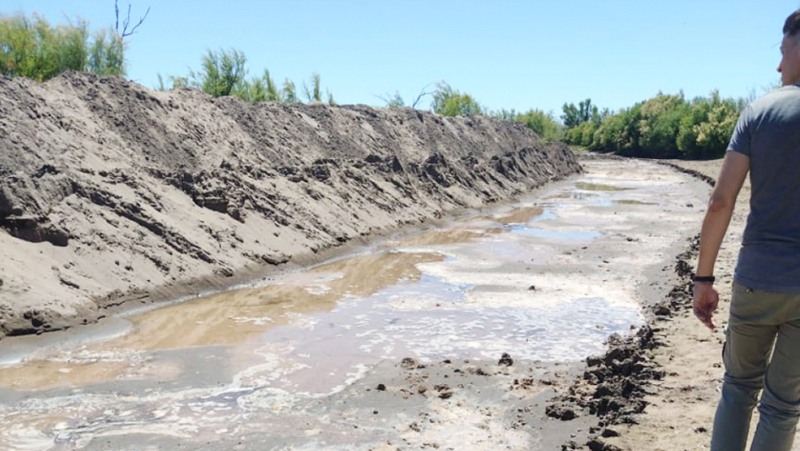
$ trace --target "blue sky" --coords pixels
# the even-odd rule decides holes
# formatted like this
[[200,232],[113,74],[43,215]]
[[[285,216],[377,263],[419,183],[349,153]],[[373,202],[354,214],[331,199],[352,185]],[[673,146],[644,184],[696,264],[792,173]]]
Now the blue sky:
[[[339,103],[384,104],[378,97],[398,91],[409,104],[428,83],[444,80],[456,89],[470,94],[486,107],[522,110],[537,108],[560,115],[562,103],[590,98],[599,107],[624,108],[661,92],[675,93],[682,89],[688,97],[704,95],[717,88],[724,97],[745,97],[778,81],[779,46],[783,21],[800,3],[796,0],[711,0],[632,1],[610,0],[450,1],[394,0],[175,1],[131,0],[133,20],[152,7],[149,16],[138,32],[128,40],[128,78],[151,88],[157,84],[157,75],[187,75],[189,68],[198,69],[202,55],[209,49],[237,48],[246,54],[251,75],[261,74],[266,67],[278,82],[288,77],[299,85],[316,71]],[[80,17],[89,21],[92,29],[114,25],[113,1],[0,0],[0,14],[39,12],[53,24]],[[121,11],[126,11],[128,1],[120,1]]]

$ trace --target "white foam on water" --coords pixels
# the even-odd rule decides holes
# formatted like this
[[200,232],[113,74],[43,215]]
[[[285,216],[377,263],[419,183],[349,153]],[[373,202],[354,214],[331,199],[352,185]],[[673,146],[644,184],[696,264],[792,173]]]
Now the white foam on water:
[[291,311],[287,311],[284,315],[290,325],[297,328],[309,330],[313,330],[320,321],[312,316]]
[[[34,426],[24,424],[20,424],[15,427],[7,429],[5,428],[0,428],[0,449],[8,450],[27,451],[47,451],[55,448],[55,439]],[[0,415],[0,420],[4,419]]]
[[241,317],[235,316],[231,318],[235,323],[240,324],[248,323],[253,324],[258,326],[262,326],[274,322],[274,320],[270,317]]

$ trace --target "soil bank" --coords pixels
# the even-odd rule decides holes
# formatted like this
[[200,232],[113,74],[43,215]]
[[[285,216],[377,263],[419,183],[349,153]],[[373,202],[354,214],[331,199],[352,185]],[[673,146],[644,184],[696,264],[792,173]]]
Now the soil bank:
[[68,73],[42,84],[23,79],[0,78],[0,336],[42,332],[94,321],[108,313],[110,307],[151,302],[216,289],[257,277],[274,268],[308,264],[330,255],[330,249],[406,225],[442,218],[447,213],[515,197],[543,184],[581,170],[565,145],[544,143],[524,125],[481,117],[444,118],[411,109],[379,110],[363,106],[293,105],[274,103],[250,104],[235,98],[213,98],[194,90],[155,92],[123,79]]

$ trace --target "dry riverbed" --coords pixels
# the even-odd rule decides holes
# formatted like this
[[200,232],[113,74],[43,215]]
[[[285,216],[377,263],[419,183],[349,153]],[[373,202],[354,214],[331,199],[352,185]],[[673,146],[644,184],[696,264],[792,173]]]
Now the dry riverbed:
[[[35,337],[7,338],[0,342],[0,448],[29,450],[296,449],[502,449],[527,450],[583,447],[649,449],[645,416],[666,402],[659,392],[674,387],[670,358],[642,351],[659,334],[653,318],[672,318],[685,300],[675,291],[687,274],[676,274],[676,257],[686,251],[698,230],[710,186],[697,178],[651,162],[628,160],[585,160],[585,174],[551,184],[513,204],[465,214],[439,227],[374,243],[358,253],[302,270],[275,275],[240,288],[155,309],[129,311],[94,325]],[[586,362],[586,357],[604,354],[608,337],[619,352]],[[633,331],[634,342],[622,339]]]

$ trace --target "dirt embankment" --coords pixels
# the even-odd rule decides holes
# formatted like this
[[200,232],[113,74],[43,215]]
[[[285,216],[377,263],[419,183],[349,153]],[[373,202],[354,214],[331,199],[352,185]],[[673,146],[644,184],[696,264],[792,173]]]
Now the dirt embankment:
[[214,99],[197,91],[154,92],[125,80],[69,73],[41,85],[28,80],[0,78],[0,336],[45,331],[96,320],[108,307],[129,301],[148,302],[226,285],[255,276],[274,266],[308,263],[322,252],[361,237],[440,217],[447,212],[506,199],[581,169],[566,146],[544,144],[525,126],[482,117],[444,118],[411,109],[378,110],[363,106],[290,105],[271,103],[252,105],[235,98]]

